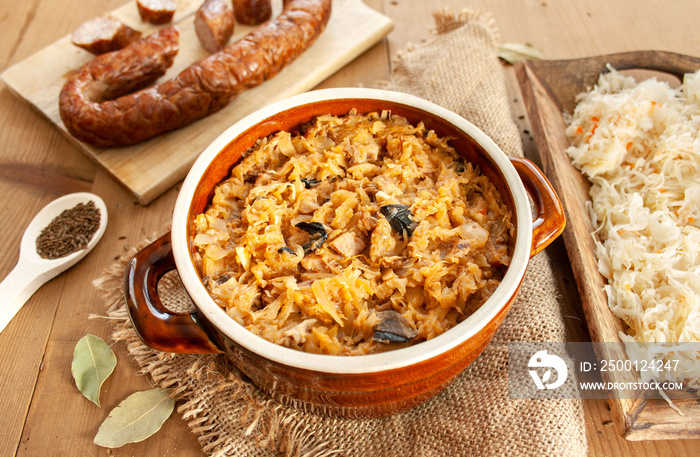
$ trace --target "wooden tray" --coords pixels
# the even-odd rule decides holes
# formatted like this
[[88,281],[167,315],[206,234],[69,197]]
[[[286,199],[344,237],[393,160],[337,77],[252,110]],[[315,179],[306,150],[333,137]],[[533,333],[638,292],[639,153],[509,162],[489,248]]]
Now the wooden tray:
[[[594,241],[591,235],[593,229],[585,203],[589,200],[589,181],[573,167],[565,150],[569,144],[564,132],[565,126],[561,112],[571,113],[576,105],[575,96],[593,86],[608,64],[618,70],[642,69],[659,71],[682,79],[682,74],[696,71],[700,66],[699,58],[664,52],[641,51],[571,60],[539,61],[527,61],[516,64],[516,74],[544,170],[557,191],[564,206],[567,223],[563,236],[582,301],[584,313],[593,342],[620,342],[618,332],[625,329],[624,323],[610,312],[603,287],[606,279],[598,272]],[[686,415],[681,415],[669,407],[665,401],[641,398],[637,400],[621,399],[613,391],[609,402],[614,419],[622,436],[629,440],[678,439],[700,439],[700,400],[693,398],[673,401]],[[596,345],[600,352],[596,354],[599,359],[625,360],[627,357],[621,345]],[[634,373],[626,373],[627,378],[617,378],[618,382],[636,381]]]
[[[67,74],[89,61],[93,56],[71,44],[69,35],[63,38],[5,71],[1,76],[7,88],[47,118],[81,150],[129,190],[141,204],[148,204],[183,178],[200,152],[224,130],[241,118],[270,103],[311,89],[378,42],[393,29],[392,20],[367,6],[360,0],[334,0],[331,17],[324,32],[310,48],[275,77],[261,85],[242,94],[224,109],[185,128],[168,133],[134,146],[119,148],[98,149],[78,141],[68,134],[60,118],[58,110],[58,96]],[[194,31],[194,15],[203,0],[178,0],[178,9],[172,22],[180,28],[180,50],[173,65],[162,79],[170,78],[194,62],[208,55],[201,46]],[[141,22],[134,0],[110,13],[128,25],[146,35],[155,31],[157,27]],[[232,43],[253,29],[237,23]],[[273,0],[273,16],[281,12],[281,0]]]

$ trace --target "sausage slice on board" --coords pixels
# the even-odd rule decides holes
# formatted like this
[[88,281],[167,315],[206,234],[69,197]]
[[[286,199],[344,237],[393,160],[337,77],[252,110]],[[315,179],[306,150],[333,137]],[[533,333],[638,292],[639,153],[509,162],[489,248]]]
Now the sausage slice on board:
[[233,34],[234,28],[234,14],[232,9],[227,0],[206,0],[196,13],[194,21],[195,31],[200,42],[205,49],[210,52],[218,52],[225,46]]
[[96,55],[117,50],[122,48],[141,37],[141,33],[127,26],[113,16],[105,15],[90,20],[85,22],[76,28],[72,35],[71,42],[75,45],[84,49]]
[[137,0],[137,6],[141,19],[145,22],[156,24],[165,24],[171,22],[177,7],[177,4],[175,0]]
[[[224,107],[242,91],[257,86],[272,77],[309,47],[325,28],[331,13],[331,0],[293,0],[288,2],[278,17],[257,27],[246,36],[221,51],[193,64],[171,80],[131,93],[163,74],[172,63],[178,47],[171,42],[177,40],[178,31],[174,26],[170,26],[119,51],[98,56],[80,69],[65,82],[59,97],[59,111],[65,127],[77,139],[95,146],[124,146],[135,144],[165,132],[185,126]],[[167,46],[161,42],[166,39],[170,42]]]

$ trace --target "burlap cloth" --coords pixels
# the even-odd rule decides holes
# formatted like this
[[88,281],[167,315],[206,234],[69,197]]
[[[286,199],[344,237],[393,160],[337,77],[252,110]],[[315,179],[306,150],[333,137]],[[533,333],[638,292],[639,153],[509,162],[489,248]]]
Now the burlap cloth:
[[[580,400],[514,400],[507,397],[507,343],[517,341],[565,341],[564,327],[557,300],[556,286],[546,252],[540,253],[532,259],[518,299],[487,349],[442,393],[414,409],[388,418],[365,420],[347,420],[326,418],[288,408],[265,396],[233,367],[224,355],[192,356],[154,351],[141,343],[128,320],[121,290],[125,261],[142,246],[136,246],[129,254],[120,259],[94,283],[104,295],[110,317],[118,319],[113,339],[126,344],[130,355],[154,385],[169,389],[179,402],[178,411],[198,438],[205,453],[217,456],[325,456],[332,455],[374,457],[501,455],[556,456],[584,456],[588,450]],[[390,79],[383,87],[415,94],[459,113],[490,135],[508,155],[522,155],[519,133],[511,118],[502,67],[496,55],[497,32],[487,15],[464,12],[457,15],[442,10],[436,16],[437,30],[429,41],[408,48],[398,56]],[[165,303],[174,309],[185,311],[191,306],[176,275],[167,275],[158,286]]]

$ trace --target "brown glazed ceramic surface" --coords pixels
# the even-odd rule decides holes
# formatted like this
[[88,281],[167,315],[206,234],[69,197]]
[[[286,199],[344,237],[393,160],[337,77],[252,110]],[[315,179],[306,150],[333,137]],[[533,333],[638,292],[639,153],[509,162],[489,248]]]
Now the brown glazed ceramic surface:
[[[330,89],[306,93],[272,105],[244,119],[225,132],[203,152],[183,184],[173,215],[172,231],[138,253],[129,263],[125,276],[124,289],[130,315],[137,333],[147,345],[162,351],[196,353],[223,352],[263,391],[286,404],[324,414],[345,417],[370,417],[385,416],[413,407],[441,391],[482,352],[505,317],[521,285],[529,258],[551,243],[563,231],[565,220],[559,199],[544,175],[528,159],[508,157],[478,129],[457,115],[416,97],[398,93],[371,89]],[[436,338],[410,347],[379,354],[351,357],[310,354],[276,345],[250,333],[228,316],[206,292],[193,259],[191,242],[194,216],[204,210],[210,202],[214,187],[228,176],[245,151],[258,139],[280,130],[294,131],[317,115],[326,114],[342,115],[354,108],[360,113],[387,110],[405,117],[412,123],[422,122],[439,135],[454,137],[451,143],[460,154],[479,167],[495,184],[514,215],[515,231],[510,247],[513,259],[502,282],[489,300],[469,318]],[[156,290],[158,279],[172,268],[177,270],[198,311],[189,315],[173,315],[162,306]],[[537,215],[532,221],[528,194],[534,203]]]

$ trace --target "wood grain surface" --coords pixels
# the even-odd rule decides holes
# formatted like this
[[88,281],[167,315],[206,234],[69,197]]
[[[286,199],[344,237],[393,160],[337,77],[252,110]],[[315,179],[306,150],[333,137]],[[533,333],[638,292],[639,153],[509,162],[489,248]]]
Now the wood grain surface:
[[[139,205],[133,195],[64,137],[55,126],[14,96],[6,86],[0,84],[0,228],[4,247],[0,262],[0,277],[6,276],[17,261],[19,241],[26,225],[42,206],[65,193],[88,190],[99,194],[108,205],[110,222],[102,241],[82,262],[41,288],[0,335],[0,455],[99,456],[194,456],[205,455],[183,419],[174,413],[159,433],[144,442],[109,451],[95,446],[92,440],[106,413],[130,393],[150,387],[120,345],[114,347],[120,365],[103,387],[101,409],[86,401],[76,390],[69,370],[74,345],[88,332],[108,340],[113,323],[89,315],[103,315],[103,306],[91,282],[119,256],[148,236],[164,233],[177,195],[177,184],[147,206]],[[430,38],[434,11],[444,7],[477,9],[491,13],[502,42],[529,42],[544,52],[545,59],[569,59],[639,50],[664,50],[693,56],[700,47],[697,19],[700,15],[700,2],[689,0],[670,2],[659,0],[519,0],[447,0],[435,3],[418,0],[363,0],[366,5],[392,19],[395,27],[387,37],[321,83],[319,87],[372,86],[390,76],[392,58],[409,44]],[[5,70],[72,32],[81,22],[124,5],[126,0],[36,0],[25,2],[0,0],[0,69]],[[700,447],[699,440],[628,441],[620,436],[606,400],[586,400],[583,405],[590,456],[696,456]],[[556,270],[564,319],[570,341],[590,340],[576,283],[562,239],[547,248]],[[513,68],[506,67],[512,104],[512,114],[521,131],[527,157],[540,161]]]

